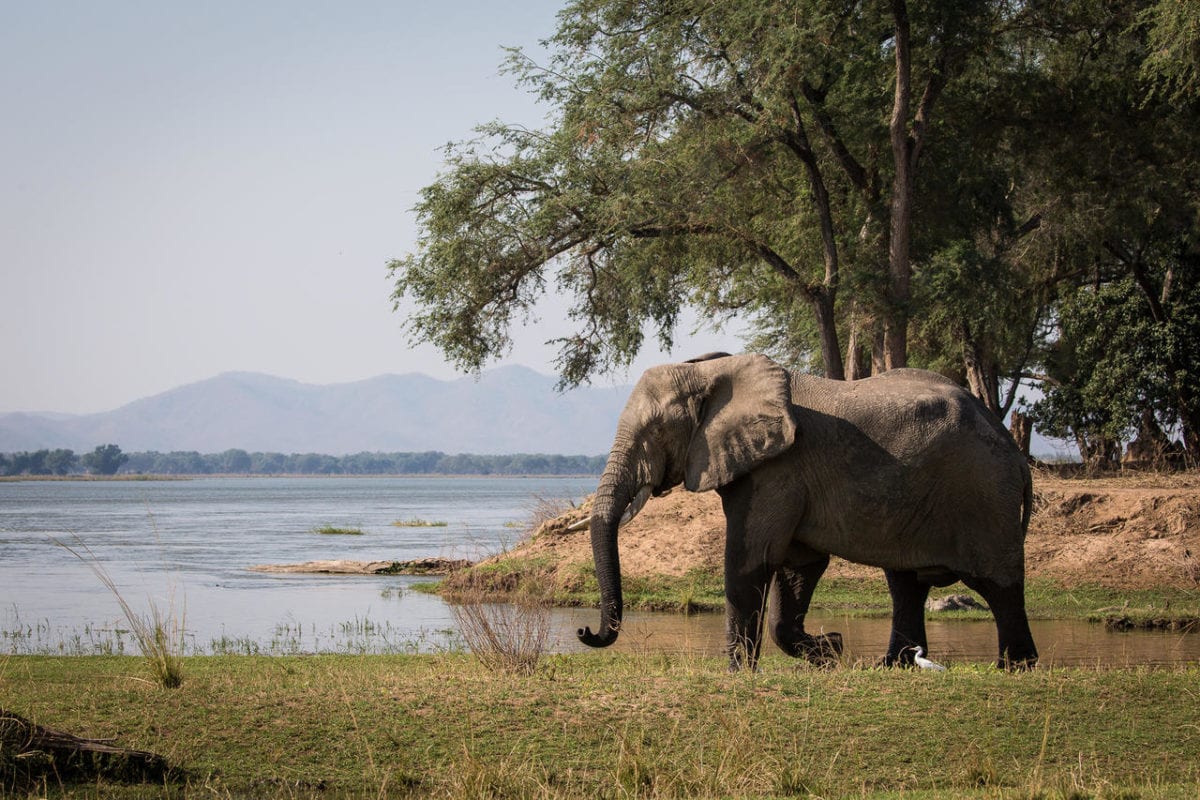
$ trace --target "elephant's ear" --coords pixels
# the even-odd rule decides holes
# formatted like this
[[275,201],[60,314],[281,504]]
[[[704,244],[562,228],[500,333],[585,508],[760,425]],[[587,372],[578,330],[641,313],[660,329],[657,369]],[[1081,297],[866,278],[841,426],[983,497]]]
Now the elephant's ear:
[[689,445],[685,468],[685,487],[691,491],[704,491],[724,485],[751,470],[758,464],[781,453],[793,444],[796,436],[796,426],[791,409],[789,376],[783,368],[762,355],[742,355],[698,363],[694,367],[703,377],[706,391],[699,415],[699,424]]

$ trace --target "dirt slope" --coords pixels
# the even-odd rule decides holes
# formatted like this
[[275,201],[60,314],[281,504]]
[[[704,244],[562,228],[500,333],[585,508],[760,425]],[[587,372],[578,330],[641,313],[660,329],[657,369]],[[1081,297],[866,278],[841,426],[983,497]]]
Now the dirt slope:
[[[1067,584],[1086,583],[1125,588],[1174,586],[1188,589],[1200,586],[1200,475],[1134,475],[1103,479],[1064,479],[1042,474],[1035,476],[1035,510],[1026,545],[1027,570],[1030,576],[1052,578]],[[678,490],[649,502],[641,513],[620,532],[621,569],[626,575],[684,574],[695,567],[720,568],[723,558],[724,519],[716,493],[693,494]],[[542,525],[535,535],[502,558],[552,555],[561,568],[592,560],[587,529],[573,532],[565,530],[591,513],[586,504]],[[876,570],[836,559],[827,575],[876,576]]]

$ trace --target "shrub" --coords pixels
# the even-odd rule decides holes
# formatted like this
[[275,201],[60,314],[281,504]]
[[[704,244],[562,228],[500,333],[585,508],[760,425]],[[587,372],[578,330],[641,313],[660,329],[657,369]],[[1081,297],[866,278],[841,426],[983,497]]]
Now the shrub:
[[529,596],[507,603],[489,602],[481,591],[458,596],[449,607],[466,645],[482,664],[489,669],[524,674],[535,672],[548,647],[550,639],[550,609],[542,599]]

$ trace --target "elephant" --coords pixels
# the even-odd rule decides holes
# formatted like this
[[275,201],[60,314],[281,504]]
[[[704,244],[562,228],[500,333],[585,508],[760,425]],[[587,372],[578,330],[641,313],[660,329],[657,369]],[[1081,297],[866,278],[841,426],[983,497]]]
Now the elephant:
[[841,636],[807,634],[804,622],[815,587],[832,555],[884,569],[892,604],[892,629],[883,664],[911,666],[917,646],[928,652],[923,610],[930,588],[961,581],[985,598],[997,626],[1000,668],[1035,666],[1037,653],[1024,608],[1024,541],[1031,513],[1032,487],[1028,463],[1001,422],[974,396],[942,375],[917,369],[897,369],[852,382],[789,372],[763,355],[715,353],[681,363],[650,367],[637,382],[618,420],[614,442],[595,494],[589,532],[602,603],[599,629],[579,628],[578,639],[592,647],[608,647],[619,637],[623,610],[617,527],[640,510],[650,496],[662,494],[681,484],[690,492],[717,491],[726,521],[725,561],[726,637],[731,670],[757,668],[767,608],[770,634],[783,653],[819,662],[841,652]]

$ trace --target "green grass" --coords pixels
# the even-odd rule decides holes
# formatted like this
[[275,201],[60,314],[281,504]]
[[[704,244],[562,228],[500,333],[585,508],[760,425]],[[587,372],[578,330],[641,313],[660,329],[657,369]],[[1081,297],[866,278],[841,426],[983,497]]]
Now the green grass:
[[[88,785],[60,788],[52,780],[31,788],[34,796],[161,797],[176,794],[288,797],[339,796],[587,798],[657,797],[1194,798],[1200,790],[1200,719],[1195,708],[1200,669],[1046,669],[1014,675],[967,665],[943,673],[855,668],[817,671],[780,657],[766,659],[761,674],[727,674],[723,659],[595,653],[552,657],[532,676],[488,672],[471,656],[188,657],[185,684],[169,692],[137,677],[139,663],[133,658],[12,656],[0,659],[0,693],[4,707],[49,727],[162,754],[189,775],[186,787]],[[10,777],[4,758],[0,753],[0,780]]]
[[420,518],[414,518],[407,520],[399,520],[391,523],[392,526],[399,527],[448,527],[448,522],[444,521],[433,521]]
[[315,533],[326,535],[363,535],[363,529],[355,527],[344,527],[329,525],[314,528]]

